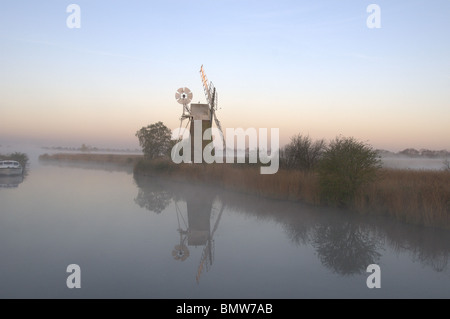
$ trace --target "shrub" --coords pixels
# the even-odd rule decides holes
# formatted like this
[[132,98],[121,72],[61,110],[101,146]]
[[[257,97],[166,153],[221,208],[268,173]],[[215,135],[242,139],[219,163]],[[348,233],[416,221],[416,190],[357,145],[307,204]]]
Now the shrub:
[[322,200],[328,203],[340,206],[348,205],[361,187],[369,183],[375,179],[377,170],[381,167],[381,161],[376,151],[370,146],[353,138],[337,137],[335,140],[331,141],[323,155],[318,167],[319,179],[319,184]]

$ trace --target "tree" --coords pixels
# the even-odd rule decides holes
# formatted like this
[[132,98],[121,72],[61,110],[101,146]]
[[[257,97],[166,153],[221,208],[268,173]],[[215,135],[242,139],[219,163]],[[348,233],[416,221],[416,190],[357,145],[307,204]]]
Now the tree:
[[364,185],[369,183],[375,179],[377,170],[381,167],[381,161],[376,151],[370,146],[353,138],[337,137],[335,140],[331,141],[325,152],[319,164],[319,182],[322,198],[327,202],[339,205],[347,205],[353,199],[357,192]]
[[368,227],[350,220],[344,220],[337,218],[331,222],[322,223],[314,228],[312,236],[312,245],[316,250],[317,255],[322,264],[336,273],[344,276],[364,273],[368,265],[378,263],[379,259],[381,255],[379,251],[382,246],[382,240],[377,236],[373,235]]
[[171,132],[169,128],[159,121],[159,122],[143,127],[138,131],[136,132],[136,136],[138,137],[140,145],[142,147],[145,159],[152,159],[170,156],[170,152],[174,142],[171,141]]
[[325,149],[326,145],[324,139],[318,140],[313,142],[309,136],[303,136],[299,134],[291,138],[290,143],[284,147],[282,156],[285,167],[289,169],[311,170],[315,168]]
[[90,147],[83,143],[80,149],[80,151],[85,152],[89,152],[90,148]]

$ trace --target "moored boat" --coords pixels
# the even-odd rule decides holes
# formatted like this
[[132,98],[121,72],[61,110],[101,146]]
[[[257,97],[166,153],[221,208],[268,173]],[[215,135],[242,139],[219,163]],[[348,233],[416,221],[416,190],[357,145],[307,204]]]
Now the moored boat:
[[4,161],[0,161],[0,175],[4,175],[8,176],[13,175],[22,175],[23,171],[23,167],[22,166],[19,162],[12,160],[2,160]]

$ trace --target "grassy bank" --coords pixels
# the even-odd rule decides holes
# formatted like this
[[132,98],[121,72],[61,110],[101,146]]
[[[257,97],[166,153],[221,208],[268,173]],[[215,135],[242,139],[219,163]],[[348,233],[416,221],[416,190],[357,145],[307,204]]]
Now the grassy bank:
[[[392,217],[403,222],[419,225],[450,229],[450,171],[421,171],[380,169],[374,182],[360,190],[349,205],[349,209],[362,214],[379,214]],[[282,200],[300,201],[315,205],[323,204],[321,200],[318,177],[316,173],[282,169],[273,175],[260,175],[259,167],[247,165],[225,164],[196,165],[184,164],[176,165],[168,161],[157,160],[159,161],[139,161],[135,167],[136,174],[163,176],[177,181],[203,183],[222,187],[226,189]]]
[[46,161],[65,162],[88,163],[95,163],[125,165],[133,166],[144,157],[142,155],[126,154],[111,154],[89,153],[57,153],[55,154],[44,154],[39,156],[39,160]]

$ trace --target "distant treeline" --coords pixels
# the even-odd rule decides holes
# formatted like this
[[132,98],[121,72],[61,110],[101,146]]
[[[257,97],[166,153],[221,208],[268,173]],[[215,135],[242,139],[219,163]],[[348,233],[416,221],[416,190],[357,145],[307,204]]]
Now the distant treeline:
[[[450,157],[450,151],[444,150],[436,150],[422,149],[418,150],[414,148],[407,148],[403,150],[398,152],[394,152],[387,150],[381,149],[377,149],[376,152],[381,156],[399,156],[416,157],[439,158],[446,158]],[[121,152],[125,153],[130,152],[136,153],[140,153],[143,151],[140,149],[127,149],[105,148],[101,148],[84,144],[79,147],[74,147],[52,146],[50,147],[46,146],[41,148],[49,150],[66,151],[96,152]],[[248,154],[249,150],[240,150],[246,154]]]
[[408,148],[396,153],[385,150],[377,150],[378,153],[382,156],[400,156],[417,157],[438,158],[445,158],[450,157],[450,152],[446,150],[436,150],[422,149],[418,150],[413,148]]

